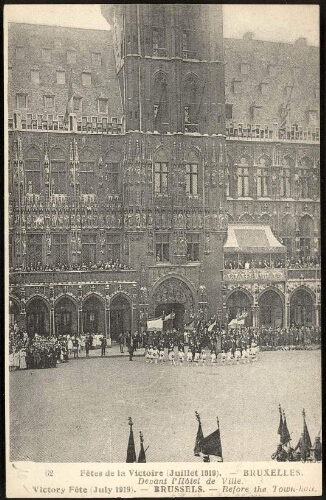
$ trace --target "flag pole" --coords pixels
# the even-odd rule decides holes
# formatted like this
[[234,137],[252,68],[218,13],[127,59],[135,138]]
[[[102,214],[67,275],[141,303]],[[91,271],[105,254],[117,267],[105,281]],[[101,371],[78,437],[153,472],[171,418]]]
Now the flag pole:
[[[219,420],[218,416],[216,416],[217,426],[217,428],[220,432]],[[220,438],[221,454],[221,462],[223,462],[222,446],[221,443],[221,436]]]

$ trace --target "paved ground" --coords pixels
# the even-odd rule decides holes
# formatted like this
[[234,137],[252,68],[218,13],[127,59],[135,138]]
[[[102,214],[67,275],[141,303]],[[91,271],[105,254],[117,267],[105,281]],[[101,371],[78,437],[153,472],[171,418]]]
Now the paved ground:
[[133,419],[137,454],[139,449],[138,432],[143,431],[148,462],[171,461],[202,461],[192,455],[197,427],[194,413],[197,409],[201,415],[204,434],[208,434],[215,429],[215,415],[219,416],[224,456],[225,461],[246,461],[269,460],[277,444],[278,406],[279,401],[286,410],[288,426],[296,445],[302,429],[302,407],[306,409],[308,427],[313,440],[321,425],[321,386],[320,351],[267,352],[261,354],[257,363],[248,365],[195,367],[194,366],[147,365],[143,356],[137,356],[130,363],[127,356],[119,356],[119,348],[112,347],[107,358],[96,357],[101,353],[93,350],[91,359],[72,360],[53,369],[10,372],[11,418],[11,460],[29,460],[43,462],[125,462],[129,430],[127,420],[130,415]]

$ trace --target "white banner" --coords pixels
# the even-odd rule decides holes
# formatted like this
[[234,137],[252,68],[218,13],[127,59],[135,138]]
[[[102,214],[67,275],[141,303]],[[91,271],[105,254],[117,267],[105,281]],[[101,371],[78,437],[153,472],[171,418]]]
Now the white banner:
[[161,318],[156,318],[158,319],[148,320],[147,323],[147,330],[152,331],[156,331],[163,330],[163,319]]

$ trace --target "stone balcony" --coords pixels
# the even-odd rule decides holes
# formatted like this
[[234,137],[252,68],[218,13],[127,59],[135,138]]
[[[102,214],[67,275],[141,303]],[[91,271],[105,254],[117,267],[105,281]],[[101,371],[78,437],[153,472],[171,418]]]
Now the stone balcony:
[[287,280],[287,269],[283,268],[259,268],[255,269],[223,269],[223,281],[231,283],[252,282],[278,282]]
[[307,280],[320,280],[321,276],[321,268],[298,268],[294,269],[288,268],[267,268],[243,269],[223,269],[223,281],[230,283],[253,282],[280,282],[290,280],[302,281]]
[[127,270],[96,270],[74,271],[40,271],[18,272],[10,272],[10,285],[40,284],[84,283],[90,283],[125,282],[135,282],[137,279],[137,271],[129,269]]

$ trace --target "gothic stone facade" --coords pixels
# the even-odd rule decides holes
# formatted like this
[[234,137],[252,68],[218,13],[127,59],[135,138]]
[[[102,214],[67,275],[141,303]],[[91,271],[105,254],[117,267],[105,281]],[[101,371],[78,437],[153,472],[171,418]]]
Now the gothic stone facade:
[[[233,270],[223,270],[223,246],[229,221],[270,225],[277,236],[289,245],[289,252],[313,252],[319,241],[319,210],[318,187],[319,163],[318,136],[314,135],[298,136],[285,136],[276,123],[267,131],[243,132],[235,122],[248,120],[231,91],[229,74],[234,54],[225,47],[226,70],[224,63],[221,7],[207,5],[116,5],[101,8],[113,28],[111,32],[27,25],[11,25],[9,32],[9,193],[10,317],[30,330],[47,333],[94,331],[115,339],[120,332],[144,327],[146,319],[173,309],[177,312],[176,327],[189,320],[199,309],[205,317],[216,314],[225,322],[229,305],[242,290],[252,310],[254,323],[259,324],[259,304],[264,301],[264,292],[275,292],[281,302],[283,324],[289,324],[291,301],[294,292],[307,293],[312,303],[309,322],[318,321],[319,293],[319,269],[283,269],[274,278],[272,269],[264,275],[247,276]],[[117,262],[110,270],[98,263]]]

